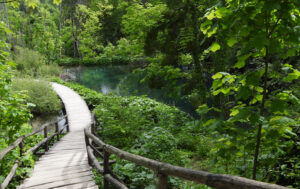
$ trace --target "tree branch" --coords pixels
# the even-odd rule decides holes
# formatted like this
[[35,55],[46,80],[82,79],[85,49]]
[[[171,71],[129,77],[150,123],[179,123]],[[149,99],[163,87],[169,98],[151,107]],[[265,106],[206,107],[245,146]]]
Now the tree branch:
[[12,0],[8,1],[4,1],[0,2],[0,3],[4,4],[5,3],[10,3],[16,1],[20,1],[18,0]]
[[281,20],[281,16],[282,15],[278,16],[278,18],[276,22],[272,28],[271,29],[268,35],[269,38],[273,33],[278,25],[280,20]]

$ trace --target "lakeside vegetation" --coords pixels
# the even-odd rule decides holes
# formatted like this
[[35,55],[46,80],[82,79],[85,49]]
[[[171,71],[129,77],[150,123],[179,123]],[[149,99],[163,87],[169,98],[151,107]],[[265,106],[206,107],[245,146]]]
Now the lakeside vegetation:
[[[196,120],[174,107],[165,105],[144,97],[121,97],[113,95],[104,95],[77,85],[64,83],[78,92],[87,102],[90,108],[96,113],[102,137],[107,142],[130,152],[174,164],[221,173],[231,174],[296,188],[300,188],[300,79],[299,63],[300,41],[300,14],[297,1],[259,0],[206,0],[202,1],[192,0],[131,0],[127,1],[115,0],[54,1],[50,0],[40,1],[27,0],[7,2],[0,5],[0,151],[9,145],[19,136],[30,131],[31,127],[28,123],[33,113],[38,114],[57,111],[60,107],[58,98],[53,94],[47,98],[45,94],[51,91],[50,86],[43,82],[35,82],[36,79],[49,80],[60,75],[62,68],[58,66],[81,65],[134,65],[144,78],[140,81],[151,88],[162,89],[174,98],[182,96],[192,102],[200,118]],[[115,170],[131,188],[153,188],[153,174],[130,163],[119,160]],[[2,182],[16,156],[17,150],[0,162],[0,182]],[[170,183],[174,188],[191,188],[195,186],[171,178]],[[19,170],[19,180],[28,169]],[[32,139],[27,145],[32,145],[37,139]],[[33,160],[30,155],[28,161],[32,166]],[[27,94],[19,91],[28,90]],[[121,136],[116,140],[115,135]],[[35,92],[37,88],[42,91]]]

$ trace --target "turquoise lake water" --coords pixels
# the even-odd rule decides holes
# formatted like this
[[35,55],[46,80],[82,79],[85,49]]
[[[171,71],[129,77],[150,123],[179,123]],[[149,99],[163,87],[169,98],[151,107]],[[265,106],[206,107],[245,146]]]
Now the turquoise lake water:
[[161,90],[157,89],[152,89],[148,87],[146,83],[141,83],[142,76],[136,73],[132,73],[130,67],[126,66],[120,66],[98,67],[81,67],[76,67],[66,68],[64,72],[69,72],[73,77],[76,82],[85,86],[91,89],[93,89],[104,94],[112,93],[123,96],[139,96],[144,95],[148,97],[167,104],[173,105],[186,112],[194,116],[196,116],[194,108],[190,102],[182,97],[177,99],[170,97],[168,91]]

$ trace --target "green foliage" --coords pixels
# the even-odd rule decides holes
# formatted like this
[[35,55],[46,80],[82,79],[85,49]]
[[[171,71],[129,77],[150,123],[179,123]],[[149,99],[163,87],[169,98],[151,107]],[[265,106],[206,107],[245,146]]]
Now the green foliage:
[[[27,123],[32,116],[29,110],[30,104],[25,101],[27,96],[20,92],[13,91],[12,89],[11,82],[13,78],[14,72],[13,67],[14,69],[15,64],[9,59],[9,55],[6,43],[2,39],[1,37],[0,42],[0,107],[0,152],[10,145],[16,139],[22,135],[27,134],[31,132],[31,128]],[[15,149],[4,157],[0,162],[0,183],[2,183],[12,167],[15,161],[18,160],[19,154],[19,149]],[[30,167],[32,167],[33,163],[32,155],[23,156],[24,164],[25,169],[18,169],[16,175],[17,173],[17,178],[21,178],[25,176],[28,172]],[[39,137],[31,137],[24,146],[28,150],[28,146],[32,146],[34,141],[38,140]],[[4,26],[0,21],[0,35],[5,29],[6,33],[7,31]],[[17,181],[13,183],[12,182],[11,187],[15,187],[19,181]]]
[[[29,0],[25,0],[24,7],[18,8],[19,1],[2,5],[4,23],[0,22],[0,39],[10,42],[10,50],[15,51],[17,46],[27,47],[43,55],[23,49],[23,54],[16,57],[19,74],[33,76],[58,75],[59,70],[51,62],[56,61],[61,65],[107,65],[141,63],[140,71],[144,77],[143,82],[153,88],[166,89],[167,95],[174,96],[185,95],[198,109],[201,118],[194,123],[188,121],[181,123],[184,116],[173,112],[173,109],[144,97],[132,97],[124,98],[111,95],[105,96],[80,86],[68,84],[79,92],[100,117],[101,128],[107,141],[123,147],[129,151],[158,159],[168,157],[159,149],[157,154],[148,152],[155,148],[159,142],[163,142],[179,156],[194,156],[204,162],[201,166],[215,172],[234,174],[249,177],[255,178],[288,186],[299,187],[299,152],[299,101],[300,97],[299,80],[299,28],[300,18],[298,1],[258,0],[225,0],[201,1],[193,0],[183,1],[179,0],[129,1],[103,0],[91,0],[83,5],[75,1],[62,1],[59,7],[53,4],[60,4],[60,0],[51,1],[47,0],[40,3]],[[154,174],[125,161],[119,169],[123,178],[134,188],[153,187]],[[7,116],[5,111],[11,99],[17,112],[17,106],[25,107],[25,95],[8,95],[10,79],[10,63],[5,63],[1,75],[4,88],[2,93],[7,104],[1,105],[2,115]],[[118,135],[123,141],[113,140],[114,135]],[[182,186],[172,179],[173,186]],[[141,174],[131,171],[133,169],[139,170]],[[2,43],[0,49],[8,48]],[[132,183],[131,175],[137,178]],[[170,157],[170,161],[181,164]],[[1,52],[6,58],[10,55]]]
[[[82,31],[78,37],[81,42],[80,49],[81,53],[84,58],[88,58],[96,56],[96,52],[100,50],[101,50],[102,47],[101,42],[99,45],[99,41],[101,41],[102,36],[97,35],[101,30],[101,24],[99,18],[103,16],[103,12],[101,11],[95,11],[91,9],[84,5],[78,5],[77,9],[77,13],[79,16],[79,22],[82,23]],[[97,7],[101,5],[97,4]]]
[[[185,117],[183,113],[176,109],[172,107],[167,106],[154,101],[147,98],[137,97],[130,97],[104,96],[105,100],[95,108],[95,112],[98,118],[99,122],[103,128],[101,134],[107,142],[115,146],[122,148],[132,146],[136,141],[136,140],[143,132],[151,130],[153,127],[158,126],[162,127],[167,128],[171,131],[178,132],[181,128],[184,123]],[[114,138],[115,135],[119,136],[118,139]],[[179,116],[183,116],[179,120],[175,118],[181,117]]]
[[295,37],[299,35],[299,13],[296,2],[262,1],[228,1],[216,5],[207,11],[203,18],[201,29],[207,40],[213,37],[216,41],[203,54],[210,54],[210,49],[218,50],[229,47],[237,49],[235,63],[232,67],[231,73],[220,72],[213,75],[212,94],[216,96],[222,96],[228,98],[227,111],[222,121],[207,119],[205,124],[210,126],[211,131],[215,131],[220,143],[218,147],[213,149],[217,162],[226,165],[225,172],[249,177],[252,169],[252,178],[261,180],[272,181],[282,184],[296,186],[293,182],[299,176],[297,171],[291,174],[295,177],[284,178],[280,177],[275,178],[269,171],[278,168],[283,156],[289,154],[291,160],[300,159],[296,153],[288,153],[298,147],[297,138],[299,112],[295,112],[300,100],[295,96],[295,92],[291,91],[288,85],[299,78],[299,71],[293,67],[297,62],[293,61],[294,52],[299,52],[299,38]]
[[40,77],[46,78],[48,77],[59,76],[61,70],[62,69],[55,64],[47,64],[46,61],[45,57],[39,53],[35,51],[19,47],[18,46],[17,51],[17,52],[15,56],[15,60],[17,64],[16,68],[17,68],[19,76],[25,77],[29,76],[30,77],[42,78]]
[[45,114],[56,114],[59,110],[63,109],[62,108],[61,102],[57,95],[53,90],[51,86],[48,82],[40,80],[26,79],[15,79],[12,83],[12,89],[15,91],[22,91],[27,95],[26,102],[32,104],[30,108],[31,112],[36,115],[37,113],[38,115]]
[[[6,144],[11,143],[14,137],[17,132],[25,122],[29,121],[31,116],[29,110],[27,109],[29,105],[25,101],[25,95],[19,92],[14,92],[16,91],[11,90],[11,81],[14,73],[13,71],[14,63],[8,59],[9,55],[7,51],[1,49],[5,49],[5,43],[2,41],[0,41],[0,100],[1,98],[0,105],[0,140],[2,144]],[[1,32],[1,27],[0,30]]]
[[100,66],[119,65],[127,65],[136,60],[133,60],[129,57],[123,56],[109,56],[103,55],[103,56],[92,58],[83,58],[82,60],[77,58],[68,58],[58,59],[57,62],[60,66],[76,66],[80,65],[89,66]]

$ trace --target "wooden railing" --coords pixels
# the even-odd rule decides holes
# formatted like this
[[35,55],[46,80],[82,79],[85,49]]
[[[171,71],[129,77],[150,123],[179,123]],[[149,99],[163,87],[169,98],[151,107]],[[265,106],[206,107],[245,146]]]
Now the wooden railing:
[[[95,168],[99,173],[103,175],[104,181],[104,189],[108,189],[110,184],[117,188],[123,189],[127,188],[125,184],[113,173],[110,165],[115,161],[109,161],[110,154],[114,154],[120,158],[148,168],[156,172],[158,177],[158,189],[167,189],[168,181],[168,176],[172,176],[180,178],[186,180],[193,181],[200,184],[204,184],[218,189],[288,189],[282,186],[257,181],[241,177],[235,176],[230,175],[218,174],[176,166],[170,164],[164,163],[126,152],[105,143],[97,137],[96,137],[94,132],[96,124],[92,123],[91,133],[89,128],[87,128],[84,131],[89,164]],[[101,158],[103,162],[99,163],[97,158]]]
[[[16,140],[15,141],[15,142],[2,151],[0,153],[0,162],[4,157],[4,156],[14,149],[18,147],[19,147],[20,152],[20,156],[19,160],[16,160],[16,161],[11,169],[9,174],[8,174],[3,182],[4,183],[0,183],[0,189],[5,189],[15,174],[17,169],[23,160],[22,157],[23,156],[32,152],[33,154],[37,154],[38,150],[42,147],[44,148],[45,152],[48,151],[50,142],[56,136],[58,142],[60,139],[60,134],[62,134],[65,129],[69,132],[69,127],[67,115],[66,115],[56,121],[46,123],[41,126],[41,127],[29,134],[22,136]],[[23,148],[23,144],[25,139],[38,133],[43,131],[44,137],[44,139],[28,150],[24,153]],[[49,135],[48,128],[49,126],[55,124],[55,132]],[[59,129],[58,122],[66,118],[66,122],[63,127]]]

